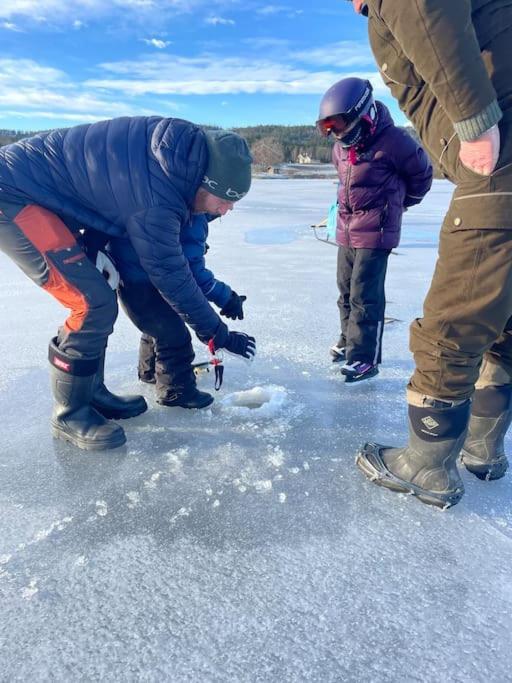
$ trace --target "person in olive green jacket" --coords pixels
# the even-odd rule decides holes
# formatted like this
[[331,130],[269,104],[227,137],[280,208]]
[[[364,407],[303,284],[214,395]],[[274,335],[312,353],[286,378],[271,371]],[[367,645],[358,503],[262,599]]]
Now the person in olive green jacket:
[[371,47],[383,78],[401,108],[414,125],[427,152],[456,187],[441,230],[438,262],[424,305],[423,317],[412,322],[410,344],[417,367],[408,385],[409,443],[405,448],[393,448],[367,442],[357,454],[356,463],[369,479],[392,490],[416,494],[423,502],[446,508],[457,503],[465,491],[456,464],[460,455],[466,468],[481,479],[495,479],[504,475],[508,465],[502,442],[512,419],[512,53],[512,0],[419,0],[400,2],[396,0],[352,0],[355,11],[367,15]]

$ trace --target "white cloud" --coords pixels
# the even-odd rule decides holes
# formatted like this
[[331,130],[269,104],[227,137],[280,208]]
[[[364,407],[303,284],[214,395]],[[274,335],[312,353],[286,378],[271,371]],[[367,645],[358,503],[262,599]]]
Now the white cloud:
[[[333,83],[342,77],[343,73],[339,68],[312,71],[289,64],[286,59],[281,63],[267,59],[229,58],[221,58],[211,55],[205,55],[193,58],[186,58],[170,55],[162,56],[152,60],[124,61],[102,64],[103,68],[111,77],[86,80],[86,87],[104,89],[111,92],[120,92],[127,96],[202,95],[242,93],[249,94],[321,94]],[[354,74],[352,70],[350,75],[359,75],[373,80],[380,89],[381,82],[376,71],[360,74]]]
[[205,19],[205,23],[212,25],[234,25],[235,21],[231,19],[227,19],[222,17],[216,16],[210,16]]
[[6,21],[2,23],[1,22],[0,27],[14,32],[23,32],[21,28],[20,28],[15,24],[11,22]]
[[171,41],[167,41],[155,38],[151,38],[153,39],[142,39],[143,42],[158,49],[164,49],[171,44]]
[[258,14],[265,15],[273,15],[284,12],[288,12],[292,8],[288,7],[275,5],[266,5],[256,10]]
[[147,15],[157,15],[164,12],[175,11],[187,12],[199,4],[203,4],[205,0],[0,0],[0,19],[10,19],[16,17],[24,17],[29,21],[60,23],[70,23],[73,19],[86,20],[106,16],[121,12],[145,13]]
[[290,57],[297,61],[320,66],[333,66],[342,69],[349,67],[357,66],[374,65],[375,61],[370,49],[366,43],[361,43],[354,41],[342,41],[335,43],[327,44],[317,48],[306,50],[291,52]]
[[100,93],[72,82],[63,71],[41,65],[31,60],[15,60],[0,58],[0,115],[4,116],[8,114],[30,117],[52,118],[56,120],[85,121],[103,119],[116,116],[140,114],[145,115],[158,113],[158,111],[129,102],[120,102],[117,92],[114,97],[109,97],[109,93]]
[[72,25],[73,27],[74,28],[78,30],[84,27],[85,25],[83,21],[79,20],[74,20]]

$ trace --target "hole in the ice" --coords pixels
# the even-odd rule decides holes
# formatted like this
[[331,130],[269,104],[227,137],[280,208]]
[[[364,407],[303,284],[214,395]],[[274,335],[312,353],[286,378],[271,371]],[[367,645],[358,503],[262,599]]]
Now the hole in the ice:
[[256,387],[249,390],[235,392],[226,397],[223,402],[224,405],[231,407],[245,408],[255,410],[262,408],[270,404],[278,408],[283,402],[285,397],[285,393],[282,387]]
[[261,407],[266,403],[270,402],[271,398],[271,393],[267,391],[261,391],[249,390],[247,391],[242,391],[231,394],[229,403],[231,406],[244,407],[251,409],[256,409]]

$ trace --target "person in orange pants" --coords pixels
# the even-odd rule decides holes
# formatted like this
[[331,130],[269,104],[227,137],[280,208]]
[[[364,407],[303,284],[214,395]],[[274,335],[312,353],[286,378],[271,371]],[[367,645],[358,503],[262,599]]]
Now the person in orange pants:
[[109,420],[133,417],[145,411],[147,406],[143,396],[120,397],[108,391],[104,384],[104,361],[107,338],[112,331],[118,312],[116,295],[103,275],[87,257],[73,234],[58,216],[39,206],[0,201],[0,247],[29,277],[69,310],[70,314],[49,347],[49,359],[53,367],[52,386],[57,399],[52,420],[52,431],[54,436],[68,439],[80,447],[100,450],[121,445],[126,441],[123,429]]
[[[193,328],[201,342],[250,358],[255,355],[255,338],[227,329],[198,286],[181,248],[180,233],[189,226],[191,214],[225,215],[248,192],[251,182],[251,156],[245,139],[230,131],[205,131],[189,121],[156,117],[125,117],[42,133],[0,148],[0,247],[31,279],[72,312],[50,344],[51,379],[54,398],[52,429],[54,436],[68,440],[80,448],[97,449],[115,448],[126,441],[123,429],[108,419],[138,414],[147,408],[143,397],[116,398],[103,387],[103,367],[105,348],[117,315],[117,298],[96,265],[107,256],[91,255],[90,233],[98,234],[100,250],[113,238],[126,239],[132,246],[138,263],[157,292],[183,321]],[[80,233],[88,254],[75,239]]]

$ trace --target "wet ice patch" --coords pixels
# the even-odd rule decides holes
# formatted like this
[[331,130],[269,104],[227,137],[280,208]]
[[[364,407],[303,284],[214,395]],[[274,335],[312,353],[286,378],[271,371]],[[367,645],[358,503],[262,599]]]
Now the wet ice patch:
[[250,230],[245,232],[245,239],[247,243],[259,245],[282,244],[287,244],[298,239],[298,235],[291,230],[281,229],[278,227],[267,228]]
[[251,411],[251,415],[258,415],[264,417],[275,417],[281,412],[287,401],[287,392],[285,388],[281,386],[271,385],[265,386],[258,386],[251,389],[232,393],[226,396],[220,403],[221,407],[225,409],[236,410],[243,412]]

